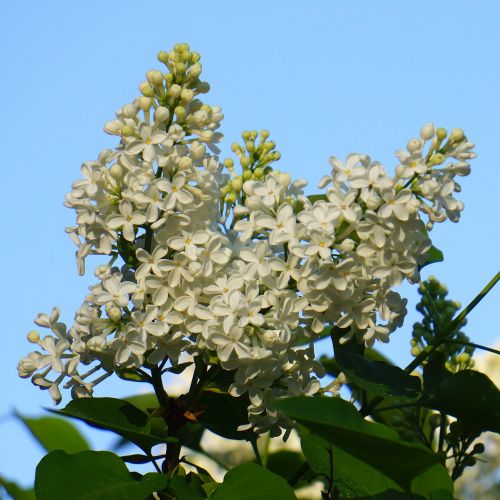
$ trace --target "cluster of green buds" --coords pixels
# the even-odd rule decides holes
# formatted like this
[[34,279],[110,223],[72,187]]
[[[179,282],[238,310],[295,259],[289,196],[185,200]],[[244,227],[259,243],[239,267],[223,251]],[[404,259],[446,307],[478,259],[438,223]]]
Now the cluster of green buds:
[[432,140],[426,158],[426,163],[431,167],[442,164],[445,160],[447,155],[453,151],[459,144],[467,140],[463,130],[460,128],[456,128],[452,129],[449,135],[447,130],[444,128],[437,128],[434,134],[434,128],[430,124],[421,129],[421,138],[424,140]]
[[242,196],[243,186],[245,181],[262,179],[273,170],[270,164],[275,161],[279,160],[281,156],[280,152],[275,150],[276,146],[275,142],[268,140],[270,135],[269,131],[261,129],[260,134],[255,130],[251,131],[242,132],[243,144],[233,143],[231,148],[237,157],[239,161],[241,169],[241,173],[237,173],[235,169],[235,161],[231,158],[225,158],[224,164],[231,174],[231,180],[221,191],[221,199],[228,204],[232,204]]
[[413,356],[418,356],[422,351],[430,348],[437,337],[441,337],[446,334],[446,341],[438,349],[444,354],[446,368],[453,372],[472,368],[474,364],[472,357],[474,348],[467,344],[470,338],[459,330],[467,323],[465,319],[452,331],[446,331],[461,306],[459,302],[446,299],[448,292],[446,286],[439,282],[435,277],[431,277],[419,285],[418,292],[422,297],[416,308],[423,316],[422,320],[413,325],[412,339],[410,342],[412,347],[411,352]]

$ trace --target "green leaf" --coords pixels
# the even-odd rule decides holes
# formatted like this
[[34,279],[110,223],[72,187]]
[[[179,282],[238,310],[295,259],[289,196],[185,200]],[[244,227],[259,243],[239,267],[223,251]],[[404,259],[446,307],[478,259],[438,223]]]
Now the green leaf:
[[56,411],[50,410],[59,414],[81,420],[94,427],[112,431],[134,443],[145,451],[149,451],[153,445],[165,442],[173,439],[165,437],[151,434],[151,426],[149,416],[135,406],[123,400],[105,397],[107,398],[82,398],[71,401],[64,409]]
[[[327,196],[323,194],[315,194],[306,196],[313,204],[317,201],[322,200],[326,201],[327,200]],[[297,214],[301,212],[304,208],[304,204],[299,201],[297,201],[294,211]]]
[[421,393],[421,383],[419,378],[410,375],[400,368],[386,363],[382,361],[372,361],[354,353],[336,350],[336,361],[341,370],[345,373],[349,381],[373,395],[381,396],[385,398],[396,398],[402,401],[417,399]]
[[198,402],[198,407],[202,412],[198,418],[198,422],[204,427],[217,434],[228,439],[249,439],[249,431],[238,431],[238,426],[248,424],[248,396],[234,397],[227,393],[214,392],[210,390],[206,390],[201,392]]
[[210,498],[213,500],[248,500],[263,499],[268,500],[297,500],[293,490],[284,479],[279,476],[256,464],[250,463],[246,463],[238,466],[228,471],[224,478],[223,483],[217,488],[215,492]]
[[429,389],[420,402],[424,406],[455,417],[461,421],[480,431],[490,431],[500,433],[500,392],[494,383],[483,373],[472,370],[462,370],[442,378],[441,384],[436,384]]
[[303,466],[305,462],[304,457],[301,453],[288,450],[281,450],[271,454],[267,457],[266,468],[288,481],[293,478],[296,474]]
[[60,418],[48,417],[44,417],[30,418],[16,412],[15,416],[23,424],[46,451],[51,451],[56,449],[60,449],[70,453],[88,450],[90,449],[89,444],[72,423]]
[[27,490],[20,487],[19,485],[0,476],[0,498],[3,498],[1,494],[2,487],[8,495],[15,500],[35,500],[35,494],[32,488]]
[[431,247],[427,253],[425,262],[421,265],[420,264],[419,269],[421,269],[426,266],[432,264],[432,263],[441,262],[444,260],[444,256],[441,250],[440,250],[434,246],[431,246]]
[[137,481],[128,470],[122,460],[115,454],[105,451],[85,451],[74,454],[68,454],[61,450],[51,452],[42,459],[36,468],[35,491],[37,500],[92,500],[140,500],[145,499],[154,492],[163,489],[166,485],[166,478],[161,474],[153,473],[147,474]]
[[[442,467],[439,463],[438,457],[421,445],[402,441],[395,432],[383,425],[366,421],[361,416],[353,405],[338,398],[320,397],[295,397],[276,402],[277,408],[334,447],[333,453],[334,470],[343,471],[344,479],[351,474],[352,485],[357,480],[364,481],[362,494],[375,494],[387,489],[383,482],[391,483],[390,489],[398,488],[408,493],[421,493],[415,489],[420,485],[413,481],[433,467]],[[440,481],[433,485],[436,490],[452,491],[452,481],[443,467],[444,474],[439,477]],[[309,463],[314,468],[310,455],[304,450]],[[322,458],[322,467],[330,467],[330,463],[325,464]]]
[[169,489],[175,494],[175,498],[181,500],[198,500],[206,498],[204,494],[202,489],[201,484],[195,484],[195,482],[189,481],[188,482],[188,478],[181,476],[175,476],[169,481],[168,485]]

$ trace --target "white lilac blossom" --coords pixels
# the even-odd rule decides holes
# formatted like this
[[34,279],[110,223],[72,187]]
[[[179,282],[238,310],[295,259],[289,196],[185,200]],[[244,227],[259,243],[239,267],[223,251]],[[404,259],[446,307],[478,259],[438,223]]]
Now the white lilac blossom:
[[[233,159],[219,160],[221,110],[199,99],[210,88],[200,77],[199,55],[182,44],[158,55],[168,71],[150,70],[140,88],[142,95],[119,110],[103,129],[119,138],[117,147],[100,152],[98,159],[82,164],[82,179],[74,183],[65,204],[76,211],[76,226],[66,229],[76,244],[78,268],[83,275],[85,258],[92,253],[109,257],[109,262],[96,268],[97,283],[89,291],[70,328],[59,322],[59,310],[37,316],[36,324],[50,331],[45,338],[33,330],[27,337],[40,348],[19,361],[19,375],[48,390],[57,404],[61,398],[60,385],[71,389],[72,398],[91,396],[95,385],[115,372],[157,364],[177,366],[182,353],[219,365],[235,375],[228,392],[236,397],[249,393],[249,425],[256,431],[278,433],[291,424],[273,408],[277,397],[318,393],[324,370],[314,356],[314,340],[330,325],[344,329],[343,343],[352,338],[371,347],[377,340],[388,343],[390,334],[403,322],[406,300],[392,289],[404,280],[416,282],[431,245],[428,232],[436,221],[457,220],[464,205],[453,196],[461,189],[455,177],[469,174],[472,145],[458,128],[449,134],[429,124],[399,152],[395,176],[390,176],[382,165],[361,154],[351,154],[345,162],[331,157],[331,173],[320,181],[321,195],[304,196],[305,181],[292,181],[289,175],[270,167],[280,157],[267,131],[243,133],[244,144],[232,146],[243,170],[237,175]],[[342,377],[325,389],[337,395]]]

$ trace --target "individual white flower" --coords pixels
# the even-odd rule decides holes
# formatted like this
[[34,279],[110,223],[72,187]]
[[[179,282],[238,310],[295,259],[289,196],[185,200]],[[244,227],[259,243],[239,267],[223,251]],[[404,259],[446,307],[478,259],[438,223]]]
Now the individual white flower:
[[123,236],[128,242],[133,242],[135,238],[135,227],[142,225],[146,222],[146,218],[145,214],[139,211],[134,211],[134,208],[132,204],[124,200],[122,200],[119,205],[119,214],[114,214],[109,216],[106,221],[107,225],[112,229],[117,229],[122,228]]

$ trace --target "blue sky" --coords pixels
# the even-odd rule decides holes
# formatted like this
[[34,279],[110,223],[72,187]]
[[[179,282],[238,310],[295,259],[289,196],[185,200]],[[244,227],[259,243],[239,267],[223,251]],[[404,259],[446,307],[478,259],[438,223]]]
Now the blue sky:
[[[0,221],[3,235],[0,253],[4,276],[0,400],[0,474],[28,484],[43,453],[8,414],[14,407],[25,414],[40,414],[43,406],[51,406],[48,395],[16,376],[16,361],[31,349],[25,338],[36,314],[59,304],[64,320],[69,324],[91,281],[77,276],[73,245],[63,230],[74,222],[73,214],[61,204],[83,161],[96,158],[101,149],[115,145],[115,139],[103,133],[102,125],[114,116],[114,111],[137,95],[137,86],[148,69],[158,67],[155,53],[183,41],[202,54],[204,77],[213,87],[206,101],[222,106],[225,116],[223,154],[229,155],[231,142],[245,129],[269,128],[282,154],[281,169],[309,180],[312,188],[328,169],[327,158],[331,155],[342,157],[353,151],[367,153],[390,168],[396,164],[394,154],[429,121],[447,128],[462,127],[478,147],[471,176],[463,180],[461,198],[467,207],[459,224],[449,223],[436,227],[431,237],[447,259],[428,270],[448,285],[451,297],[467,304],[498,269],[500,234],[498,215],[500,168],[497,149],[500,132],[500,72],[498,64],[500,3],[493,0],[479,2],[455,1],[285,1],[240,3],[227,1],[139,2],[121,1],[20,1],[3,3],[0,36],[0,83],[3,117],[0,121],[3,173]],[[496,315],[500,294],[496,289],[471,315],[466,332],[476,342],[492,345],[500,334]],[[397,331],[384,351],[401,365],[409,360],[408,345],[414,314],[409,314],[405,328]],[[117,382],[100,385],[98,395],[125,395],[138,389]],[[96,447],[106,446],[108,440],[96,432],[89,434]],[[415,304],[416,290],[406,285],[401,291]]]

